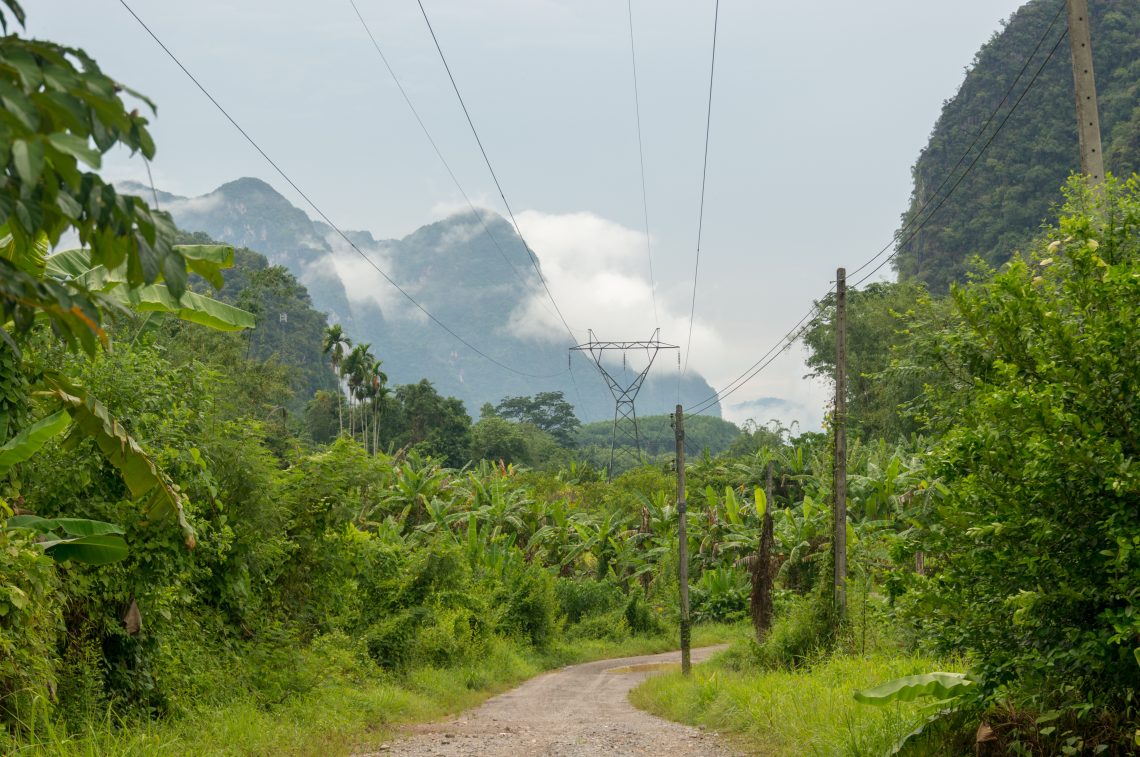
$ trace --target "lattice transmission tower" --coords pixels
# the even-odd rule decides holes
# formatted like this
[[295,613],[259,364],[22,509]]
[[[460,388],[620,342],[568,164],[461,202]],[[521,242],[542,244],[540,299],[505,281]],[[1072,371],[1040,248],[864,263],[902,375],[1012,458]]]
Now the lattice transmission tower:
[[[612,476],[615,457],[619,451],[634,457],[637,463],[643,462],[635,403],[636,398],[659,351],[665,349],[680,349],[677,345],[663,343],[659,339],[659,329],[655,329],[651,339],[643,341],[598,341],[593,331],[588,329],[588,342],[571,347],[571,351],[587,352],[593,360],[615,400],[615,412],[611,443],[611,452],[608,473]],[[645,366],[631,380],[619,381],[603,362],[606,352],[621,351],[623,371],[627,366],[626,353],[644,351],[647,358]],[[626,445],[632,442],[632,450]]]

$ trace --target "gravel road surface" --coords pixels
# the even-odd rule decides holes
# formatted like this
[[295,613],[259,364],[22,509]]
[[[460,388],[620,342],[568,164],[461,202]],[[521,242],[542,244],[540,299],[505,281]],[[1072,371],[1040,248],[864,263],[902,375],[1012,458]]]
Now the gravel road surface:
[[[670,757],[731,757],[737,754],[712,734],[657,718],[633,707],[628,700],[628,692],[641,681],[670,664],[679,666],[680,652],[606,660],[566,667],[540,676],[448,721],[414,726],[406,732],[406,737],[383,746],[382,751],[371,753],[368,757],[406,756],[459,757],[585,757],[593,755],[666,755]],[[692,650],[694,662],[705,659],[722,646]]]

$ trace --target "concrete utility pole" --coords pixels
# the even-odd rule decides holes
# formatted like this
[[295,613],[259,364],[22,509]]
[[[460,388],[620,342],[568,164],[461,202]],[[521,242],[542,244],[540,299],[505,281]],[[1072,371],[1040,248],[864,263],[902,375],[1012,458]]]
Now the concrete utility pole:
[[1098,185],[1104,180],[1104,168],[1093,65],[1088,6],[1088,0],[1066,0],[1076,104],[1081,161],[1081,172],[1087,176],[1091,185]]
[[678,490],[677,500],[678,518],[678,534],[679,560],[678,571],[680,598],[680,638],[682,661],[682,674],[689,675],[691,671],[691,659],[690,652],[691,638],[688,581],[687,507],[685,483],[685,457],[683,415],[682,405],[677,404],[674,416],[674,424],[676,447],[676,459]]
[[847,364],[846,329],[846,287],[845,268],[837,268],[835,329],[836,345],[834,428],[835,436],[834,487],[834,536],[833,540],[835,603],[840,619],[846,615],[847,551],[846,512],[846,434],[847,408],[846,404]]

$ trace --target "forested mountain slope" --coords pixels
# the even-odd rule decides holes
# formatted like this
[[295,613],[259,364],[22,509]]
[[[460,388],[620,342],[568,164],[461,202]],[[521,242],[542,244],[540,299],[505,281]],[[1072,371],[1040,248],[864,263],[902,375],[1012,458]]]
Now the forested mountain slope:
[[[930,221],[915,235],[916,222],[902,234],[896,265],[900,278],[924,281],[933,291],[945,291],[951,282],[963,280],[970,257],[976,254],[992,265],[1005,262],[1039,230],[1051,207],[1060,201],[1059,189],[1070,173],[1080,169],[1068,38],[1060,39],[1067,24],[1062,0],[1033,0],[1019,9],[976,55],[957,94],[945,104],[928,142],[913,168],[914,186],[910,206],[902,218],[904,228],[924,207],[920,222],[950,189],[991,136],[1056,44],[1055,51],[1020,104],[974,167]],[[1094,61],[1106,169],[1121,176],[1140,168],[1140,0],[1093,0],[1090,4]],[[1007,101],[1002,100],[1028,59],[1028,65]],[[954,168],[973,143],[966,159]],[[936,195],[946,176],[952,177]]]
[[[328,312],[330,322],[340,322],[354,342],[369,342],[393,384],[415,383],[426,376],[442,395],[460,397],[473,417],[483,403],[547,391],[562,391],[583,421],[612,418],[614,402],[591,362],[575,353],[572,375],[568,370],[567,339],[540,341],[520,336],[515,328],[520,306],[543,290],[538,276],[510,223],[490,212],[484,219],[490,234],[472,213],[457,214],[421,228],[401,239],[379,240],[366,230],[345,232],[361,252],[352,249],[332,228],[313,221],[263,180],[242,177],[195,199],[157,192],[162,208],[171,212],[179,228],[259,252],[273,265],[285,266],[310,293],[314,308]],[[648,378],[638,398],[638,410],[646,415],[671,412],[677,401],[691,406],[714,393],[707,381],[690,371],[677,386],[676,373],[666,370]],[[372,260],[431,313],[487,355],[529,376],[513,374],[464,346],[393,289],[359,254]],[[122,190],[150,199],[153,190],[136,183],[122,183]],[[709,411],[718,416],[719,405]]]

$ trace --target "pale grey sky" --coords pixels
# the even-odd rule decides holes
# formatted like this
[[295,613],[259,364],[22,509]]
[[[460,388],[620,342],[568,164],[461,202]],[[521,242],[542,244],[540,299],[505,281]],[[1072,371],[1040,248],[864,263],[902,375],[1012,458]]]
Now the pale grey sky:
[[[888,242],[910,193],[910,169],[946,99],[953,96],[975,52],[1020,4],[1015,0],[821,0],[785,3],[722,0],[692,366],[719,388],[752,364],[827,290],[839,264],[854,269]],[[523,229],[547,267],[552,289],[574,330],[594,329],[603,338],[644,338],[655,324],[647,296],[642,210],[626,2],[622,0],[423,0],[472,116]],[[128,0],[134,9],[260,144],[342,228],[367,229],[379,237],[399,237],[463,205],[459,195],[391,82],[347,0],[309,2]],[[694,260],[714,0],[633,0],[651,235],[663,340],[685,345]],[[85,48],[112,75],[157,101],[155,181],[168,191],[195,196],[245,174],[265,179],[301,207],[303,203],[163,54],[116,0],[39,0],[28,4],[29,33]],[[465,189],[479,204],[504,212],[414,0],[357,0],[358,5]],[[724,415],[733,420],[799,419],[804,430],[817,429],[826,399],[823,385],[803,381],[802,349],[795,347],[727,401]],[[110,178],[145,178],[143,164],[116,155],[106,166]],[[787,405],[743,404],[766,396],[783,398]]]

